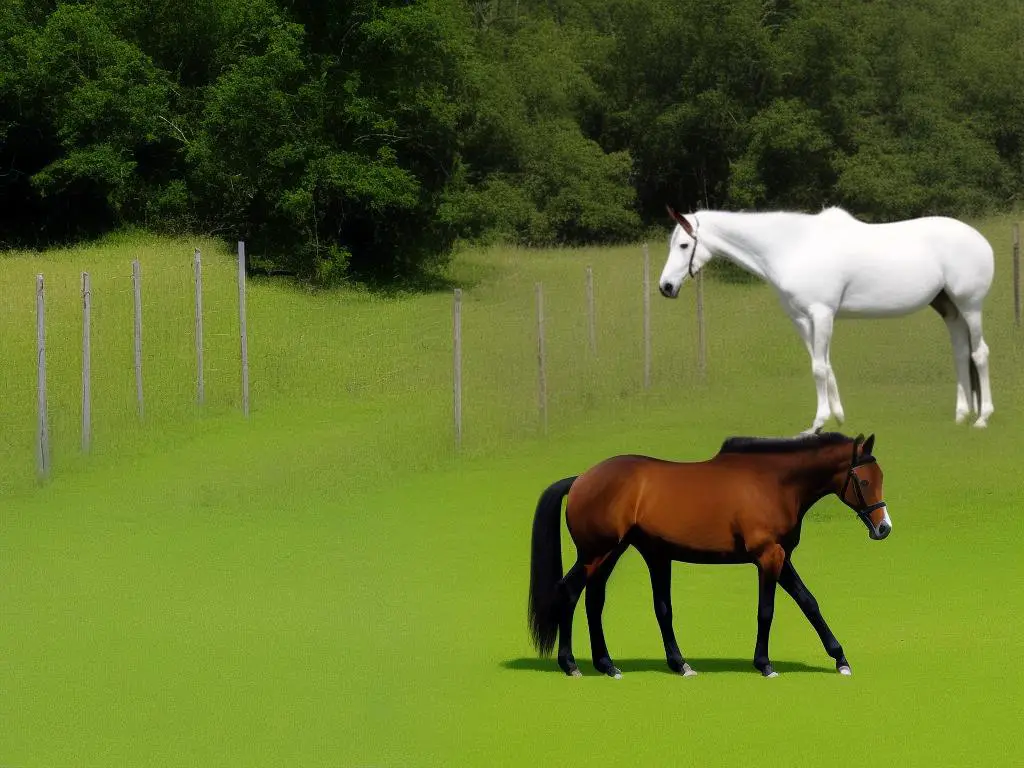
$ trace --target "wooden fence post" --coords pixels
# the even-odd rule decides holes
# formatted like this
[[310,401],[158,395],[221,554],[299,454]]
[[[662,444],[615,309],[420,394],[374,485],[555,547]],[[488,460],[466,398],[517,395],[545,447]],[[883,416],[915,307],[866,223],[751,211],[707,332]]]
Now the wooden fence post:
[[457,287],[454,291],[453,324],[453,367],[454,424],[456,449],[460,449],[462,440],[462,343],[461,322],[462,290]]
[[50,450],[48,424],[46,378],[44,276],[38,273],[36,281],[37,361],[38,428],[37,433],[37,463],[39,478],[43,480],[47,479],[50,473]]
[[592,266],[587,266],[586,273],[586,293],[589,343],[591,355],[596,356],[596,326],[595,309]]
[[134,359],[138,413],[140,419],[144,418],[144,407],[142,369],[142,314],[141,291],[141,272],[139,260],[132,260],[134,303]]
[[698,373],[702,379],[706,374],[707,353],[704,302],[704,270],[700,270],[696,277],[696,301],[698,344]]
[[82,451],[88,453],[91,448],[91,282],[89,273],[83,272],[81,276],[82,280],[82,292],[83,312],[82,359]]
[[245,241],[238,241],[238,280],[239,302],[240,340],[243,414],[248,418],[249,412],[249,380],[247,338],[246,301]]
[[204,362],[203,356],[204,350],[203,327],[202,290],[202,275],[201,252],[197,247],[194,252],[195,334],[195,342],[197,365],[197,402],[200,407],[204,404],[205,397]]
[[650,313],[650,266],[648,245],[646,242],[643,247],[644,260],[643,265],[643,328],[644,350],[644,388],[650,388],[651,370],[651,336]]
[[1020,273],[1020,224],[1018,222],[1013,224],[1013,270],[1014,292],[1014,309],[1015,325],[1019,327],[1021,320],[1021,296]]
[[536,299],[538,330],[538,397],[542,430],[546,435],[548,427],[547,401],[546,363],[543,291],[542,284],[538,282],[536,286]]

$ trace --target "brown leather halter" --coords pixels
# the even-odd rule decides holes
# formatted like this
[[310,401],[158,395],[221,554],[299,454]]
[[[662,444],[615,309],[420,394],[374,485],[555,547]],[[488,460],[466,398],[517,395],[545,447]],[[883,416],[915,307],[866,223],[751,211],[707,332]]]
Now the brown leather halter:
[[[868,505],[861,489],[860,479],[856,472],[856,467],[877,462],[873,455],[863,456],[859,462],[857,458],[857,448],[860,443],[860,440],[854,442],[853,451],[853,459],[847,474],[847,477],[840,494],[840,498],[852,508],[872,534],[877,532],[869,516],[872,512],[887,505],[884,500]],[[846,494],[851,482],[856,492],[859,508],[846,501]]]

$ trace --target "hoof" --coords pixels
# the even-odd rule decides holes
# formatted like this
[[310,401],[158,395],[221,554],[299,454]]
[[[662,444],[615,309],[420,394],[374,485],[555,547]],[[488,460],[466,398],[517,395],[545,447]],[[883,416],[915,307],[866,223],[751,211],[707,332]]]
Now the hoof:
[[968,417],[968,412],[957,412],[955,416],[955,424],[959,425],[964,423]]
[[850,667],[845,665],[842,665],[837,668],[838,673],[843,676],[852,676],[852,671]]
[[971,425],[975,428],[983,429],[987,427],[987,420],[980,418]]
[[600,672],[614,679],[622,679],[622,672],[618,668],[613,665],[608,665],[608,666],[599,668]]
[[766,678],[773,678],[778,677],[778,673],[774,670],[773,666],[769,662],[761,671],[762,676]]
[[558,659],[559,667],[563,670],[566,675],[573,677],[583,677],[574,659],[571,657],[562,657]]
[[686,662],[679,658],[669,658],[668,663],[671,670],[685,677],[697,676],[697,672]]
[[671,671],[681,674],[684,672],[684,667],[688,666],[684,660],[680,657],[667,657],[667,664]]
[[615,679],[622,679],[622,673],[612,662],[609,657],[604,657],[597,660],[594,665],[597,671]]

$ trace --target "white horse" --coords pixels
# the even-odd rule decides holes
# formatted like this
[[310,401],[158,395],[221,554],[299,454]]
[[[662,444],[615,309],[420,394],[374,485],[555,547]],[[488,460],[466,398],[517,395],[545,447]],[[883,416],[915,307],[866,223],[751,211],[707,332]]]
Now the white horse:
[[809,432],[819,431],[831,415],[841,424],[845,417],[829,356],[834,317],[848,316],[879,317],[903,316],[930,305],[943,317],[951,339],[957,380],[955,419],[960,424],[973,412],[979,415],[973,426],[984,428],[994,410],[989,379],[989,351],[982,334],[982,304],[994,277],[993,248],[979,232],[954,218],[928,217],[890,223],[867,224],[836,207],[814,214],[783,212],[752,213],[701,211],[684,216],[667,207],[676,224],[670,239],[670,251],[658,285],[663,296],[676,299],[683,283],[716,255],[727,259],[774,286],[784,308],[796,326],[810,355],[817,394],[817,410]]

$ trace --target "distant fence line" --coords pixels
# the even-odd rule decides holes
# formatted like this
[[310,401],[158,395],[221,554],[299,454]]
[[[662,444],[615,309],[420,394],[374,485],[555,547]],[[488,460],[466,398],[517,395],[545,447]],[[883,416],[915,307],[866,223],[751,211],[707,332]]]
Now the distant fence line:
[[[38,419],[36,446],[38,476],[45,480],[52,470],[47,388],[45,316],[46,301],[44,275],[36,275],[36,324]],[[89,272],[81,274],[82,327],[81,450],[87,454],[92,446],[92,380],[91,318],[93,293]],[[461,448],[464,436],[463,397],[462,288],[454,290],[452,334],[453,368],[453,433],[456,449]],[[132,265],[134,365],[136,404],[139,421],[145,419],[143,365],[142,289],[144,276],[139,260],[133,260]],[[250,406],[246,298],[245,243],[238,241],[237,265],[241,408],[243,415],[248,417]],[[548,386],[543,283],[537,282],[535,286],[538,425],[545,434],[548,427]],[[202,262],[200,250],[196,249],[193,256],[194,304],[194,338],[197,369],[195,399],[199,407],[205,403],[205,379]],[[643,352],[642,388],[650,389],[652,377],[651,299],[650,254],[645,242],[640,283],[643,317],[640,342]],[[704,291],[704,269],[695,276],[697,349],[696,367],[699,377],[705,377],[708,365]],[[589,355],[597,356],[596,315],[593,268],[588,265],[583,274],[585,323]],[[1013,303],[1015,327],[1019,327],[1021,320],[1020,227],[1015,222],[1012,233]]]
[[[45,480],[51,473],[51,451],[47,388],[45,317],[45,282],[43,273],[36,276],[36,326],[38,418],[36,445],[38,476]],[[91,339],[93,292],[90,273],[81,272],[82,327],[81,450],[87,454],[92,448],[92,347]],[[136,407],[139,420],[145,420],[143,361],[142,289],[144,276],[141,265],[137,259],[132,262],[133,321],[133,351]],[[240,336],[240,368],[242,411],[245,416],[249,416],[249,382],[246,313],[246,279],[244,242],[238,241],[238,305]],[[195,343],[197,367],[196,386],[196,403],[201,406],[205,403],[205,365],[204,360],[202,263],[200,250],[195,248],[193,259],[195,323]]]
[[[462,289],[456,288],[453,295],[453,430],[457,449],[461,447],[464,430],[463,415],[462,371],[463,367],[462,322]],[[548,386],[543,282],[536,282],[535,288],[537,369],[537,397],[538,421],[541,432],[546,434],[548,429]],[[643,258],[640,285],[643,313],[642,330],[640,336],[643,352],[643,389],[650,389],[652,377],[651,287],[649,247],[643,244]],[[701,269],[694,278],[697,288],[696,314],[697,326],[697,371],[702,378],[706,375],[707,355],[704,301],[704,273]],[[584,306],[589,352],[594,358],[597,354],[596,335],[596,304],[594,296],[594,280],[592,266],[588,265],[584,272],[585,301]]]

